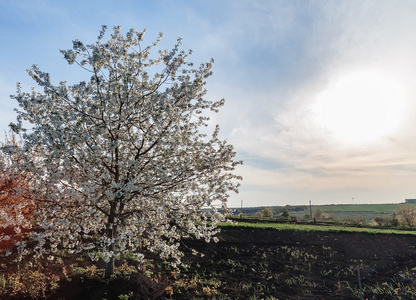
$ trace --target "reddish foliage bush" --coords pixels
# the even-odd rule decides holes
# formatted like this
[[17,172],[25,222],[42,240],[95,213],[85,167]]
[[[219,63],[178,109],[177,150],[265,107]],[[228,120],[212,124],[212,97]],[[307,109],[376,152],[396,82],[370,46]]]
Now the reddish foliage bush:
[[[2,145],[2,152],[0,158],[0,235],[0,251],[9,249],[19,240],[24,237],[24,233],[28,231],[30,227],[35,207],[30,191],[30,178],[29,174],[19,168],[19,152],[17,150],[21,148],[21,143],[17,141],[13,134]],[[10,223],[11,225],[5,224]]]

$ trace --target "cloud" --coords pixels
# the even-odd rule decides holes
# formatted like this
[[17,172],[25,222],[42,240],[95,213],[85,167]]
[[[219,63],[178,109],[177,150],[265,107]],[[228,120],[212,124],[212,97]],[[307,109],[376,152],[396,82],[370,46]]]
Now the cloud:
[[[257,1],[162,1],[121,2],[103,1],[99,4],[80,1],[67,2],[39,1],[0,2],[1,32],[4,40],[0,47],[2,68],[0,72],[1,110],[8,115],[10,93],[14,93],[15,82],[20,81],[29,87],[33,84],[24,71],[35,62],[44,70],[51,73],[52,80],[78,81],[82,75],[64,61],[58,50],[71,47],[71,41],[76,38],[88,42],[94,42],[102,24],[122,26],[122,30],[148,28],[146,40],[152,43],[159,31],[165,32],[162,48],[170,48],[180,35],[184,40],[183,48],[195,50],[191,60],[197,65],[214,57],[214,76],[208,80],[208,98],[215,100],[226,98],[226,104],[211,121],[221,125],[221,136],[234,145],[240,159],[246,164],[240,169],[244,178],[242,192],[233,199],[239,205],[239,199],[255,204],[306,201],[311,197],[335,201],[350,200],[352,192],[365,198],[378,197],[384,201],[401,199],[404,193],[411,193],[415,167],[414,154],[416,149],[415,114],[416,110],[414,78],[416,78],[416,38],[411,29],[416,27],[416,2],[404,0],[396,1]],[[316,118],[314,104],[318,97],[328,86],[346,73],[378,68],[405,86],[409,102],[402,128],[394,134],[370,144],[354,145],[340,143]]]
[[[318,11],[313,20],[309,22],[310,28],[300,32],[296,43],[292,45],[294,53],[299,48],[303,48],[302,58],[297,61],[291,60],[290,65],[291,71],[285,80],[285,87],[278,83],[263,90],[256,90],[256,85],[251,86],[248,82],[243,82],[244,97],[236,97],[240,103],[251,103],[241,108],[239,113],[243,116],[238,119],[239,126],[232,132],[241,134],[241,139],[237,142],[242,144],[243,149],[253,147],[256,142],[261,142],[267,145],[277,144],[284,148],[291,147],[295,154],[307,155],[306,149],[313,149],[315,145],[322,149],[323,136],[318,132],[310,110],[310,104],[314,99],[328,84],[331,79],[353,68],[366,68],[370,65],[375,64],[381,65],[386,70],[399,77],[410,77],[415,72],[407,73],[396,65],[398,59],[414,65],[414,59],[409,56],[403,57],[402,53],[416,48],[415,39],[403,29],[412,24],[416,25],[408,12],[409,6],[414,7],[407,1],[407,5],[397,5],[379,1],[364,5],[356,5],[356,2],[331,2],[327,5],[318,8],[315,1],[314,12]],[[279,60],[286,61],[286,56],[281,56]],[[276,34],[275,39],[285,38]],[[258,108],[257,112],[253,109],[253,105]],[[269,73],[265,72],[264,77],[268,77]],[[263,149],[275,147],[260,147]],[[256,141],[251,144],[248,140]],[[293,69],[300,70],[294,73]],[[396,20],[400,21],[395,25]]]

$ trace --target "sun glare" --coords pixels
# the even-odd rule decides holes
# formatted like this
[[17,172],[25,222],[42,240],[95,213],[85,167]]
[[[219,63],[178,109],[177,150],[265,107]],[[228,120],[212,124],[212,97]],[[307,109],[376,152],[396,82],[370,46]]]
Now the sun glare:
[[375,71],[364,71],[346,74],[340,77],[331,84],[318,96],[313,110],[319,124],[334,137],[344,143],[366,143],[373,142],[381,138],[389,136],[397,130],[403,118],[405,110],[404,106],[405,102],[405,97],[404,90],[399,82],[390,77]]

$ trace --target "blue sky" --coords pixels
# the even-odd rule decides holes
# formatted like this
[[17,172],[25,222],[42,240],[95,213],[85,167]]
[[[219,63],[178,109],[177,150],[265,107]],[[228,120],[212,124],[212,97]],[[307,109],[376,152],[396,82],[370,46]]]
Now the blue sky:
[[192,61],[196,64],[215,59],[214,74],[208,81],[208,97],[215,99],[225,98],[226,103],[220,112],[212,118],[212,122],[221,124],[221,136],[232,143],[245,164],[236,171],[244,177],[240,193],[230,197],[230,206],[239,206],[242,200],[245,206],[303,204],[352,203],[354,197],[355,203],[393,203],[416,197],[416,133],[415,129],[416,97],[416,36],[413,31],[416,26],[416,1],[375,1],[355,0],[323,1],[280,1],[274,0],[252,1],[237,0],[175,1],[162,0],[146,1],[120,0],[114,1],[0,0],[0,129],[6,130],[9,123],[15,120],[13,109],[17,104],[8,97],[15,92],[15,85],[19,80],[26,90],[33,85],[25,70],[33,64],[50,73],[55,83],[66,79],[70,84],[79,81],[84,74],[74,66],[68,66],[58,49],[70,49],[74,38],[89,43],[94,42],[102,25],[121,25],[124,32],[133,27],[139,30],[147,27],[146,42],[151,43],[161,31],[165,34],[161,48],[171,48],[178,37],[183,38],[183,49],[193,49]]

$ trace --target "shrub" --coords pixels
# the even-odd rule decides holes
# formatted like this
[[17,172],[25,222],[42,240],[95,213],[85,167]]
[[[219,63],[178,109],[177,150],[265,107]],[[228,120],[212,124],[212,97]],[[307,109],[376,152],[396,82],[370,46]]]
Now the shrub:
[[42,298],[46,297],[46,294],[55,290],[60,286],[58,284],[59,280],[59,276],[52,274],[44,274],[39,268],[26,265],[18,271],[13,273],[7,274],[7,276],[3,275],[0,276],[0,298],[8,296],[19,296],[17,295],[26,296],[36,299],[42,297]]
[[29,189],[31,179],[29,173],[22,170],[18,167],[21,158],[17,149],[21,148],[21,142],[17,141],[15,135],[11,134],[1,146],[0,165],[0,250],[6,250],[10,248],[18,241],[22,238],[21,232],[31,227],[32,219],[35,206]]
[[396,215],[398,220],[400,224],[405,226],[412,227],[414,226],[416,219],[416,211],[413,206],[409,205],[403,205],[398,209],[396,211]]

